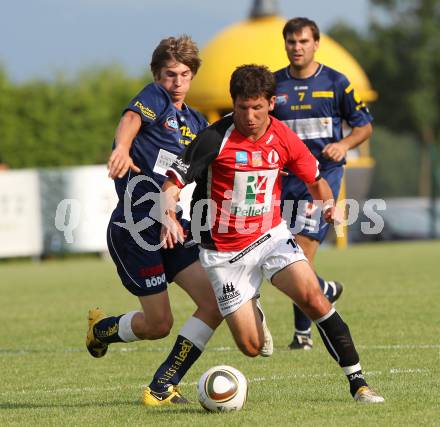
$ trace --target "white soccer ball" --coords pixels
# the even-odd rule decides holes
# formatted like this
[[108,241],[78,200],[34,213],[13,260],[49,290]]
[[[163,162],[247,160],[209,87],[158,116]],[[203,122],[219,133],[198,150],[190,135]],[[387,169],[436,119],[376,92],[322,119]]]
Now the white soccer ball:
[[201,377],[198,383],[198,398],[202,407],[208,411],[215,412],[222,412],[237,411],[242,409],[247,399],[247,394],[248,390],[247,381],[244,375],[238,370],[230,366],[224,365],[220,365],[208,369]]

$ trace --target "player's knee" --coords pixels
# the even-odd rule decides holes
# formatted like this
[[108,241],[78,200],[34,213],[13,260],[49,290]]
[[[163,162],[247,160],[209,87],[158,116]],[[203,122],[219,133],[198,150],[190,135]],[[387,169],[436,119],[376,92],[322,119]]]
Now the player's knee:
[[305,291],[301,294],[300,301],[296,301],[297,303],[305,314],[312,319],[316,319],[325,315],[330,309],[331,305],[322,292],[319,287],[313,286],[306,286]]
[[254,346],[253,346],[244,345],[240,346],[240,350],[241,350],[243,354],[249,357],[255,357],[259,355],[259,349]]
[[250,340],[244,340],[237,343],[239,348],[242,352],[244,354],[249,357],[255,357],[259,355],[260,354],[260,350],[262,347],[264,343],[263,342],[258,340],[258,339],[253,340],[249,339]]
[[173,324],[172,320],[170,321],[165,321],[156,325],[155,326],[153,334],[154,336],[155,337],[151,339],[158,339],[163,338],[168,336],[172,328]]

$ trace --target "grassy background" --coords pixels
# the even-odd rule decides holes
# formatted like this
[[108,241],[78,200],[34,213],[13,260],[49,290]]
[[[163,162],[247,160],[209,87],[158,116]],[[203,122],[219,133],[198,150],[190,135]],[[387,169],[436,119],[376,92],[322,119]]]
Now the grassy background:
[[95,360],[89,356],[84,345],[87,309],[98,304],[109,313],[118,314],[137,308],[137,300],[126,292],[119,283],[111,261],[91,258],[41,262],[0,262],[0,425],[113,426],[131,425],[180,426],[330,426],[352,425],[381,426],[439,426],[440,330],[440,267],[440,242],[356,245],[343,252],[325,247],[319,254],[317,264],[322,275],[344,281],[346,288],[337,308],[350,327],[369,383],[387,399],[384,405],[363,406],[354,403],[349,395],[347,383],[338,366],[327,354],[318,334],[314,329],[315,348],[310,352],[294,352],[287,350],[292,331],[291,307],[286,298],[267,283],[262,288],[262,299],[275,342],[275,352],[272,358],[249,359],[237,351],[227,329],[222,325],[210,342],[204,354],[184,379],[182,390],[187,397],[197,402],[195,382],[206,369],[216,364],[229,364],[241,370],[249,380],[249,399],[244,411],[227,414],[208,414],[196,403],[184,407],[146,408],[141,405],[142,389],[149,381],[158,364],[165,358],[181,325],[195,307],[177,286],[172,285],[170,290],[176,324],[170,336],[163,340],[111,346],[106,358]]

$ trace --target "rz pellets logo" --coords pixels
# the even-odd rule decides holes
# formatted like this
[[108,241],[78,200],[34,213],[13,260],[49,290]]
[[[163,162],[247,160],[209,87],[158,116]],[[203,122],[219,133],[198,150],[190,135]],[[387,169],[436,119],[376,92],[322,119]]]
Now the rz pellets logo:
[[251,175],[247,177],[246,187],[245,202],[246,206],[247,205],[259,204],[264,203],[264,199],[266,192],[267,188],[268,176],[257,176]]

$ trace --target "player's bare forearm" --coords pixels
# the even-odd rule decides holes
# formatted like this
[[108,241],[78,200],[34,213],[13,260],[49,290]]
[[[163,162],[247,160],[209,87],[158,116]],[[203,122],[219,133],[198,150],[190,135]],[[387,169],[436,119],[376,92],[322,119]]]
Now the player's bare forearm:
[[183,242],[184,238],[184,232],[179,222],[176,217],[176,207],[180,191],[174,179],[169,177],[163,184],[160,197],[161,211],[161,240],[165,249],[174,247],[179,242]]
[[327,144],[324,148],[322,152],[325,157],[331,160],[336,161],[342,161],[345,157],[348,151],[356,147],[361,144],[365,141],[371,136],[372,132],[372,127],[371,122],[365,125],[360,127],[354,127],[350,135],[335,143]]
[[162,187],[161,198],[161,211],[169,210],[175,213],[177,203],[179,198],[180,190],[175,181],[174,177],[170,177],[166,179]]
[[353,127],[351,134],[339,142],[345,145],[348,149],[352,149],[358,146],[364,142],[371,137],[373,129],[371,123],[369,123],[360,127]]
[[116,130],[115,140],[116,146],[109,158],[108,165],[109,175],[113,180],[117,177],[122,178],[127,172],[129,168],[139,174],[140,170],[134,163],[130,156],[130,150],[133,140],[139,131],[141,126],[141,120],[138,114],[128,111],[122,117]]
[[313,200],[322,203],[322,210],[325,221],[331,223],[335,222],[340,221],[340,214],[335,207],[335,203],[331,189],[327,182],[323,177],[317,181],[306,185],[309,192],[312,196]]
[[333,194],[329,185],[327,181],[323,178],[319,179],[319,180],[309,184],[306,184],[307,188],[313,199],[317,201],[322,201],[326,205],[334,205],[334,201]]

